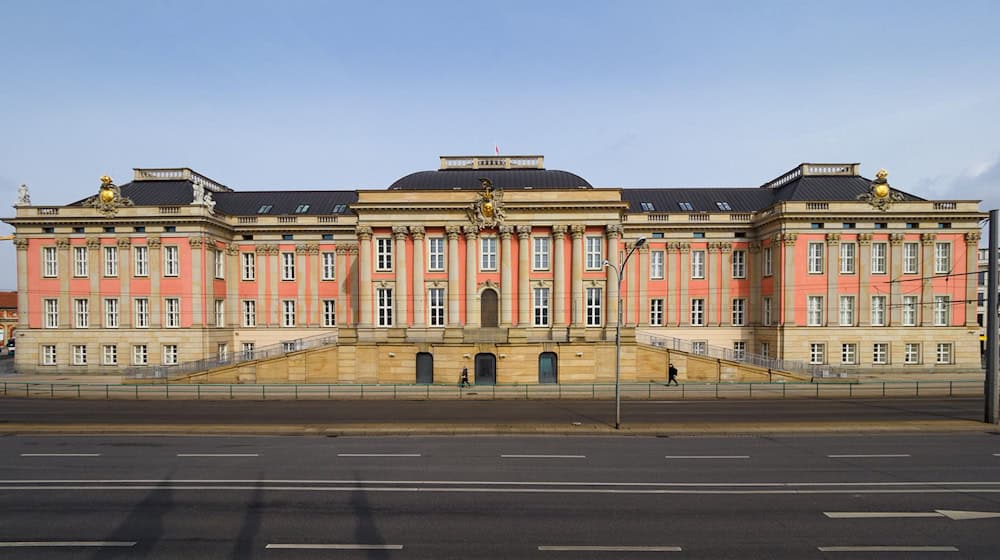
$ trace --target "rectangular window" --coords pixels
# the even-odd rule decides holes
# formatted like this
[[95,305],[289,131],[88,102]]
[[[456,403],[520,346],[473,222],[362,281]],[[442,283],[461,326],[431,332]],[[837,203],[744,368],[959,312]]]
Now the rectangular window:
[[74,299],[74,328],[89,328],[89,300],[85,299]]
[[744,359],[746,352],[746,341],[739,340],[741,341],[733,341],[733,349],[734,359],[739,360]]
[[378,326],[389,327],[393,325],[393,292],[392,288],[378,288],[376,296],[377,308]]
[[58,277],[57,247],[42,247],[43,273],[43,277]]
[[746,278],[746,252],[742,250],[734,250],[732,253],[732,278]]
[[765,358],[770,357],[770,346],[768,342],[761,342],[759,348],[760,355]]
[[56,349],[56,345],[42,345],[42,365],[56,365],[57,360]]
[[871,326],[886,326],[886,296],[871,296]]
[[886,265],[886,261],[887,243],[872,243],[871,248],[871,274],[886,274],[887,270]]
[[149,328],[149,302],[148,298],[135,298],[133,303],[134,311],[134,327],[139,328]]
[[179,250],[177,246],[163,246],[164,254],[164,276],[174,277],[175,276],[179,276]]
[[241,344],[241,350],[243,357],[243,359],[248,360],[252,359],[255,351],[255,343],[251,342],[245,342]]
[[332,327],[336,326],[336,300],[323,300],[323,327]]
[[103,365],[117,365],[118,361],[117,350],[117,345],[102,345],[102,361]]
[[701,279],[705,278],[705,251],[701,250],[691,251],[691,277],[697,279]]
[[497,241],[496,237],[482,237],[480,240],[480,270],[485,271],[497,270]]
[[144,277],[148,276],[148,247],[144,246],[134,246],[133,249],[134,271],[134,276],[139,277]]
[[904,295],[902,298],[902,316],[901,318],[903,326],[916,326],[918,319],[918,296],[914,295]]
[[908,274],[915,274],[919,273],[919,244],[917,243],[908,242],[903,244],[903,273]]
[[810,364],[825,364],[825,343],[810,343]]
[[936,343],[936,364],[952,364],[952,343]]
[[221,299],[217,299],[214,301],[215,319],[215,327],[224,327],[226,323],[225,314],[225,301]]
[[376,238],[376,271],[391,271],[393,268],[392,256],[393,258],[392,243],[392,238]]
[[843,343],[842,346],[842,352],[841,363],[849,365],[856,363],[857,357],[857,345],[854,343]]
[[772,297],[764,297],[762,300],[762,324],[765,326],[770,326],[772,323]]
[[940,274],[945,274],[951,272],[951,247],[950,243],[935,243],[935,273]]
[[73,345],[72,347],[73,365],[87,365],[87,345]]
[[295,260],[295,253],[289,252],[281,252],[282,270],[282,281],[293,281],[296,279]]
[[823,258],[824,244],[821,243],[812,242],[808,244],[808,274],[823,274]]
[[842,243],[840,246],[840,274],[855,274],[855,267],[856,245],[853,243]]
[[162,349],[163,353],[162,364],[165,365],[174,365],[178,364],[178,349],[177,345],[173,344],[163,345]]
[[650,251],[650,278],[655,279],[660,279],[664,278],[664,251]]
[[602,289],[597,287],[591,287],[586,289],[586,326],[602,326]]
[[119,300],[116,298],[104,298],[105,324],[105,328],[118,328],[119,324]]
[[904,364],[919,364],[921,356],[920,343],[906,343],[904,348]]
[[535,237],[533,240],[533,270],[549,270],[549,253],[550,241],[548,237]]
[[255,253],[245,252],[241,253],[242,273],[242,280],[247,281],[251,281],[255,280]]
[[549,288],[534,288],[534,326],[544,327],[549,325]]
[[603,265],[603,237],[586,237],[586,268],[589,270],[593,270],[600,269]]
[[872,349],[872,363],[881,365],[888,364],[889,351],[889,347],[888,343],[874,343]]
[[745,319],[746,299],[742,298],[736,298],[732,300],[732,322],[733,326],[743,326],[745,323]]
[[226,362],[228,359],[228,343],[218,343],[217,346],[217,358],[219,362]]
[[86,277],[89,275],[88,252],[87,247],[73,247],[73,254],[74,266],[73,268],[75,277]]
[[104,277],[118,277],[118,248],[114,246],[107,246],[103,247],[104,261]]
[[824,300],[823,296],[807,296],[807,326],[823,326],[823,310]]
[[660,298],[655,298],[650,300],[650,322],[651,326],[663,326],[664,322],[664,299]]
[[294,327],[296,324],[296,300],[282,300],[282,327]]
[[691,300],[691,325],[696,326],[702,326],[705,324],[704,307],[705,300],[700,298]]
[[850,326],[854,325],[855,296],[850,295],[840,295],[839,316],[839,324],[842,326]]
[[934,326],[947,326],[949,323],[949,318],[950,298],[947,296],[934,296]]
[[428,269],[431,271],[443,271],[445,268],[445,245],[443,237],[428,237]]
[[180,300],[177,298],[165,298],[164,303],[164,327],[176,328],[180,326]]
[[445,288],[430,288],[428,292],[429,310],[429,322],[430,326],[440,327],[445,325]]
[[256,327],[256,300],[243,300],[243,327]]
[[58,299],[45,299],[43,304],[44,314],[44,328],[58,328],[59,317]]
[[702,355],[707,353],[707,341],[692,341],[692,353],[697,354],[702,354]]
[[217,249],[213,250],[215,268],[215,279],[224,279],[225,275],[225,260],[224,256],[225,254],[222,250]]
[[321,280],[335,280],[336,258],[336,253],[332,252],[324,252],[322,255],[322,265]]
[[763,247],[763,276],[773,276],[773,254],[772,247]]

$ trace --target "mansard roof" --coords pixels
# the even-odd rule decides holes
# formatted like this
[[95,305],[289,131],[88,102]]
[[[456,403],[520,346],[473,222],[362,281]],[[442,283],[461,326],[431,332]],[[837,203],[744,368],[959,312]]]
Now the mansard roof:
[[416,172],[402,177],[389,186],[389,190],[482,190],[481,178],[489,179],[494,188],[511,190],[526,189],[568,189],[593,188],[591,184],[578,175],[566,171],[541,169],[479,169],[475,170],[461,169]]

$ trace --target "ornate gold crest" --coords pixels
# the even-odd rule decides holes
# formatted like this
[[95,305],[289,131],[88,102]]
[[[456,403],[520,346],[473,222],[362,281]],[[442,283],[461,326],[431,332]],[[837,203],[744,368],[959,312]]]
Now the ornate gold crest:
[[503,194],[502,190],[493,190],[491,181],[486,178],[479,178],[484,190],[477,195],[477,200],[469,206],[467,213],[470,221],[480,229],[495,227],[505,220],[504,206],[502,199]]
[[872,181],[869,192],[858,195],[857,199],[866,201],[879,210],[886,211],[892,203],[905,200],[902,195],[892,190],[887,180],[888,172],[884,169],[880,169],[876,174],[876,179]]
[[101,182],[100,189],[98,194],[84,201],[85,206],[96,208],[107,217],[112,217],[116,215],[119,208],[133,205],[133,201],[122,195],[119,187],[113,183],[113,179],[109,176],[105,175],[100,178]]

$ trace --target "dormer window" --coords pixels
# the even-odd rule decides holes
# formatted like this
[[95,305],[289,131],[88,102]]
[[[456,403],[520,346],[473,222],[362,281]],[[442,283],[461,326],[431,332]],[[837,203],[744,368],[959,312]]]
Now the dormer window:
[[726,211],[731,211],[732,209],[731,205],[728,202],[724,201],[717,201],[716,204],[719,209],[719,210]]
[[693,211],[693,205],[689,202],[679,202],[678,205],[681,211]]
[[301,204],[296,207],[294,213],[299,214],[305,213],[309,210],[310,206],[309,204]]
[[338,204],[337,205],[336,204],[331,212],[335,214],[342,213],[346,210],[346,204]]
[[649,202],[640,202],[640,206],[643,212],[654,212],[655,210],[653,203]]
[[273,205],[267,204],[260,206],[258,210],[257,209],[257,214],[266,214],[270,212],[273,207]]

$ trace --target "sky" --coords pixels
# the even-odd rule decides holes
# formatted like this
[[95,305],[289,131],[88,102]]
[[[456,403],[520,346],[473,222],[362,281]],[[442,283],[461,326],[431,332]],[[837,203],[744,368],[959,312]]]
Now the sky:
[[[644,1],[337,1],[0,0],[0,204],[15,202],[19,184],[28,184],[33,204],[66,204],[96,193],[103,174],[127,183],[134,167],[188,167],[238,190],[383,188],[410,172],[438,168],[438,156],[479,154],[544,155],[547,168],[573,171],[597,187],[758,186],[803,162],[860,162],[865,177],[884,167],[894,188],[927,198],[983,201],[983,211],[1000,205],[1000,1]],[[14,266],[0,267],[0,289],[16,289]],[[12,243],[0,240],[0,262],[15,262]]]

